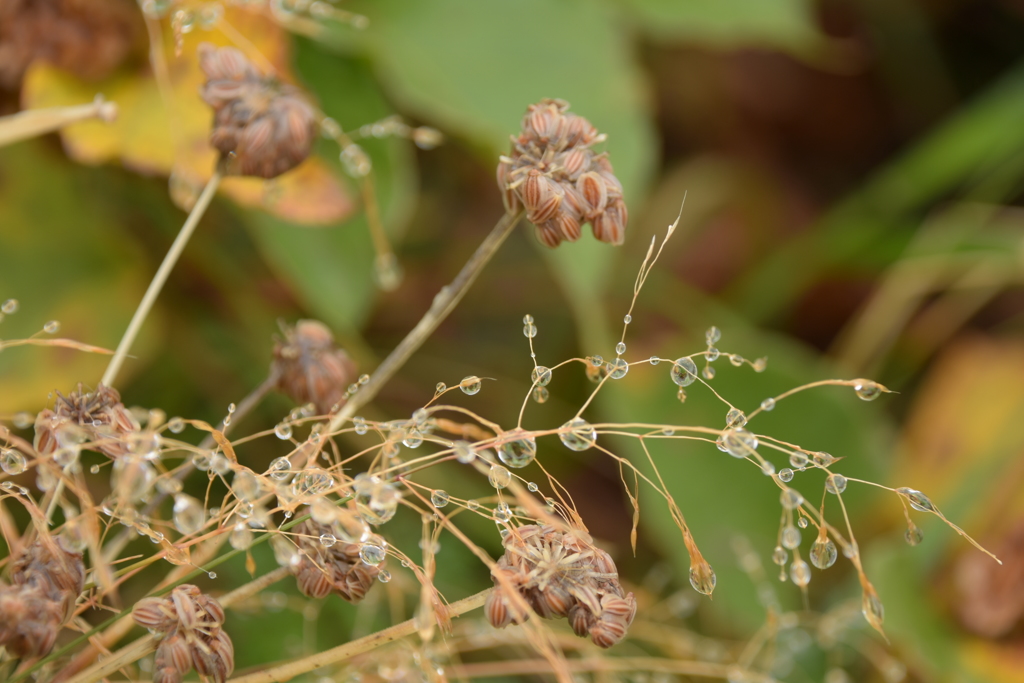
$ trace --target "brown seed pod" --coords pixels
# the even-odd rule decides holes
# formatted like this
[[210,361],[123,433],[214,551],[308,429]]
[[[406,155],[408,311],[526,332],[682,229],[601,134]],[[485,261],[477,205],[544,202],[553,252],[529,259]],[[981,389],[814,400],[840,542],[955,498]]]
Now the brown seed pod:
[[526,210],[528,220],[536,226],[538,238],[547,246],[555,247],[564,240],[576,241],[582,224],[590,221],[597,239],[614,244],[621,244],[624,238],[627,216],[624,205],[620,207],[614,202],[621,201],[622,189],[605,154],[595,155],[589,147],[604,139],[586,119],[567,112],[568,104],[564,101],[547,99],[528,107],[519,137],[512,136],[512,151],[508,157],[501,157],[496,176],[507,212],[516,213],[521,208]]
[[214,122],[210,138],[211,145],[229,157],[229,170],[245,175],[273,178],[295,167],[309,155],[317,128],[315,110],[294,87],[264,77],[239,50],[229,47],[217,48],[207,43],[199,45],[199,63],[208,80],[201,89],[202,98],[214,109]]
[[77,390],[65,396],[58,391],[54,409],[41,411],[35,421],[34,447],[39,454],[45,456],[52,455],[60,449],[79,444],[84,448],[101,452],[112,458],[123,456],[132,449],[133,438],[141,429],[138,422],[121,402],[119,393],[114,389],[100,384],[95,391],[86,391],[80,383]]
[[273,350],[274,361],[271,369],[278,379],[276,387],[299,404],[314,403],[318,411],[325,414],[337,407],[344,405],[346,388],[357,379],[357,367],[345,352],[335,345],[333,335],[324,324],[314,320],[299,320],[294,327],[284,329],[285,341],[276,343]]
[[360,544],[337,540],[331,546],[325,546],[320,540],[321,536],[333,535],[332,528],[307,519],[300,528],[298,542],[303,553],[299,562],[292,566],[292,573],[296,576],[299,589],[308,597],[321,598],[333,591],[349,602],[355,603],[361,601],[375,582],[384,564],[368,565],[359,556]]

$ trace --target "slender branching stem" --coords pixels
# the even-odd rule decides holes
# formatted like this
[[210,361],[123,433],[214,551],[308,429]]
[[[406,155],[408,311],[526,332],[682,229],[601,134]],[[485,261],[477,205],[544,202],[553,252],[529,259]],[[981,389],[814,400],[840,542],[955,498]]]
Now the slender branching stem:
[[98,118],[111,123],[117,116],[117,105],[104,100],[100,94],[91,103],[71,106],[28,110],[0,118],[0,147],[57,130],[70,124],[94,118]]
[[329,431],[336,431],[363,406],[373,399],[379,391],[434,331],[460,301],[484,267],[501,246],[521,217],[521,213],[515,215],[506,213],[498,222],[452,282],[438,293],[426,314],[373,373],[368,383],[359,389],[331,421]]
[[151,282],[116,350],[100,382],[107,386],[112,386],[115,379],[128,352],[162,288],[204,213],[209,205],[222,177],[219,167],[209,181],[193,207],[180,231]]
[[[381,646],[417,632],[416,619],[411,619],[372,634],[325,651],[298,660],[260,671],[230,679],[230,683],[271,683],[287,681],[299,675],[321,667],[327,666],[373,650]],[[454,617],[481,607],[492,589],[485,590],[451,604],[447,608],[448,615]]]

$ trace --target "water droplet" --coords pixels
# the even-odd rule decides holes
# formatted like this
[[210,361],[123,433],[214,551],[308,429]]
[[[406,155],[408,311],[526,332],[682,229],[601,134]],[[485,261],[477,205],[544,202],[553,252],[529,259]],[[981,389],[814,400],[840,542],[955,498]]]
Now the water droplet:
[[762,473],[767,476],[771,476],[775,474],[776,470],[774,463],[770,461],[764,461],[761,466]]
[[696,365],[692,359],[688,357],[682,357],[674,361],[670,374],[673,382],[679,386],[684,387],[693,383],[697,377],[697,369]]
[[432,491],[430,499],[433,506],[437,508],[442,508],[449,504],[450,500],[450,496],[446,491],[439,489]]
[[522,321],[524,325],[527,325],[532,324],[535,322],[533,316],[529,314],[525,314],[527,315],[524,315]]
[[496,489],[505,489],[511,482],[511,474],[505,467],[495,464],[490,469],[488,476],[489,483]]
[[900,487],[896,491],[905,497],[913,509],[926,512],[935,512],[935,506],[925,494],[920,491],[905,487]]
[[276,481],[284,481],[290,476],[292,466],[288,457],[279,457],[272,461],[268,469],[269,476]]
[[907,530],[905,532],[904,537],[907,543],[912,546],[915,546],[921,543],[923,539],[923,532],[918,526],[911,523]]
[[443,382],[438,382],[435,387],[436,394],[441,394],[447,391],[447,385]]
[[789,468],[783,468],[778,474],[780,480],[787,483],[793,479],[794,475],[794,471]]
[[538,387],[544,387],[550,383],[552,376],[552,371],[548,368],[544,366],[536,366],[531,373],[531,381]]
[[837,559],[838,553],[834,542],[828,538],[823,539],[819,537],[812,545],[809,555],[812,564],[819,569],[823,570],[832,566]]
[[729,354],[729,360],[732,365],[736,367],[739,367],[743,365],[746,359],[741,355],[737,354]]
[[809,523],[807,518],[803,516],[800,516],[797,521],[797,526],[802,529],[807,528]]
[[539,491],[539,486],[534,482],[529,482],[527,487],[530,492],[534,492],[535,493]]
[[497,522],[508,523],[512,518],[512,512],[508,504],[504,502],[500,502],[495,508],[493,513],[494,517]]
[[846,558],[851,559],[857,556],[859,551],[856,543],[850,543],[843,547],[843,554]]
[[537,334],[537,326],[531,323],[523,326],[523,334],[528,338],[535,338]]
[[701,566],[691,566],[689,574],[689,579],[692,587],[698,592],[705,595],[711,595],[717,583],[717,577],[709,564],[703,562]]
[[685,387],[679,387],[677,391],[677,400],[683,403],[687,400],[688,396]]
[[402,444],[409,448],[414,449],[419,447],[423,442],[423,434],[417,429],[414,428],[407,431],[404,438],[402,440]]
[[480,510],[480,503],[473,499],[467,500],[467,508],[472,511]]
[[44,324],[43,331],[48,334],[56,334],[60,329],[61,325],[59,321],[55,320],[51,320]]
[[800,469],[804,468],[808,465],[809,461],[807,454],[797,451],[789,455],[789,461],[791,466],[796,469]]
[[291,438],[293,431],[291,424],[287,422],[280,422],[275,427],[274,432],[277,437],[282,440],[286,440]]
[[323,547],[328,548],[333,547],[337,542],[337,538],[332,534],[321,534],[319,538],[320,543]]
[[616,344],[615,350],[616,354],[620,356],[625,353],[627,348],[624,342],[621,341]]
[[716,372],[714,367],[709,365],[704,367],[701,373],[705,380],[711,381],[715,376]]
[[788,560],[788,553],[785,549],[780,546],[776,546],[773,552],[772,557],[772,561],[776,564],[780,566],[785,565]]
[[469,442],[460,440],[453,443],[453,451],[458,462],[465,464],[470,463],[475,458],[475,454],[471,445]]
[[827,467],[835,463],[838,460],[827,452],[816,452],[812,454],[813,462],[820,467]]
[[100,470],[100,466],[97,464],[95,464],[91,466],[89,470],[91,474],[98,474]]
[[533,401],[539,404],[545,403],[548,399],[550,395],[549,390],[545,387],[539,386],[534,388],[531,393],[531,397]]
[[23,473],[27,467],[27,459],[19,450],[11,448],[0,450],[0,467],[6,473],[10,475],[17,475]]
[[649,363],[653,366],[654,366],[658,365],[661,361],[660,357],[655,356],[651,356],[649,359]]
[[726,428],[734,428],[743,427],[746,425],[747,419],[744,412],[736,408],[732,408],[727,412],[726,421]]
[[363,435],[367,433],[368,427],[366,422],[364,418],[357,416],[353,418],[352,422],[355,433],[359,435]]
[[804,587],[810,582],[811,576],[810,569],[806,562],[801,559],[797,559],[791,564],[790,571],[790,576],[794,584],[800,587]]
[[617,358],[609,364],[608,372],[612,379],[620,379],[628,373],[629,369],[629,364],[623,358]]
[[628,325],[632,322],[632,318],[630,314],[626,314],[623,319],[624,324]]
[[595,355],[588,358],[590,362],[593,367],[600,367],[604,364],[604,360],[602,356],[598,355]]
[[[403,271],[396,257],[393,253],[389,252],[377,256],[374,263],[374,278],[377,285],[382,291],[393,291],[400,285],[403,278]],[[368,163],[369,158],[365,157]]]
[[776,399],[772,398],[767,398],[762,401],[760,405],[763,411],[771,411],[775,408],[776,404]]
[[575,451],[582,451],[590,448],[595,444],[597,436],[596,431],[592,425],[581,418],[575,418],[562,425],[559,431],[559,437],[563,444],[568,448]]
[[826,481],[825,488],[828,493],[837,495],[843,493],[847,486],[847,481],[846,477],[840,474],[831,474]]
[[720,350],[717,348],[712,346],[707,349],[705,354],[705,358],[707,362],[712,363],[718,360],[721,354]]
[[717,445],[720,450],[738,458],[745,458],[752,454],[758,447],[758,441],[755,435],[748,431],[740,427],[741,428],[728,429],[722,433],[717,441]]
[[17,312],[19,307],[19,303],[17,299],[12,298],[5,301],[0,307],[0,311],[7,315],[13,314]]
[[304,498],[312,498],[318,496],[334,487],[336,483],[333,476],[325,470],[315,467],[308,468],[298,473],[294,478],[291,485],[291,491],[293,495]]
[[380,564],[384,561],[386,553],[382,547],[372,544],[364,544],[359,551],[359,558],[365,563],[372,566],[376,566]]
[[872,587],[869,586],[864,592],[862,599],[862,611],[869,622],[874,626],[879,627],[884,620],[884,607],[879,597]]
[[796,527],[788,523],[781,531],[780,542],[783,547],[791,550],[799,547],[802,539],[800,532]]
[[790,488],[785,488],[780,495],[780,500],[783,507],[786,509],[792,510],[798,508],[804,501],[803,497],[797,490]]
[[179,493],[174,497],[173,516],[174,527],[185,536],[198,532],[205,525],[205,512],[200,502],[196,499],[186,494]]
[[377,580],[382,583],[388,583],[391,579],[391,575],[389,571],[385,569],[382,569],[378,571]]
[[530,464],[536,457],[536,442],[533,436],[521,430],[516,430],[508,434],[517,434],[519,438],[514,438],[505,441],[498,446],[498,455],[501,461],[510,468],[523,468]]
[[871,381],[864,380],[856,383],[854,387],[856,395],[861,399],[865,401],[872,401],[879,397],[882,393],[880,385]]
[[481,380],[475,376],[468,376],[461,381],[459,386],[463,393],[470,395],[475,395],[481,390],[482,384]]
[[709,346],[716,344],[721,338],[721,332],[717,327],[713,326],[707,329],[705,336],[706,341]]

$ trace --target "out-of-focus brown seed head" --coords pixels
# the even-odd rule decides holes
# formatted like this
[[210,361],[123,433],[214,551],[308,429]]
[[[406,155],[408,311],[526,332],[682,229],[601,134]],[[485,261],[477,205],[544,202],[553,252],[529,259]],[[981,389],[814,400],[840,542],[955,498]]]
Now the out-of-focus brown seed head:
[[[515,594],[542,618],[567,617],[575,633],[582,637],[590,637],[593,642],[603,648],[611,647],[623,638],[635,615],[636,603],[632,593],[625,593],[618,581],[618,575],[613,561],[607,553],[593,545],[592,539],[583,531],[560,531],[551,526],[526,525],[513,530],[504,540],[505,553],[491,570],[495,588],[485,603],[485,614],[492,625],[500,629],[512,623],[522,623],[528,617]],[[549,126],[540,118],[536,123],[537,127]]]
[[344,351],[335,345],[333,335],[324,324],[314,320],[299,320],[295,326],[284,330],[285,340],[274,345],[272,371],[277,378],[277,388],[299,404],[313,403],[321,414],[329,413],[335,406],[340,408],[345,402],[346,388],[357,379],[357,367]]
[[317,129],[315,110],[294,87],[266,77],[237,49],[230,47],[216,47],[205,42],[199,46],[199,64],[209,80],[201,88],[202,98],[214,109],[214,120],[210,140],[212,146],[227,156],[229,172],[266,178],[273,178],[295,167],[309,155]]
[[502,157],[497,168],[497,180],[507,212],[512,213],[525,209],[528,220],[536,226],[538,238],[547,246],[555,247],[564,240],[575,241],[580,237],[582,224],[590,223],[596,239],[616,245],[623,243],[628,214],[622,196],[621,184],[615,176],[606,155],[593,153],[591,146],[605,139],[585,118],[568,112],[569,104],[562,100],[546,99],[529,107],[523,119],[520,136],[511,138],[512,150],[508,157]]
[[85,448],[101,452],[112,458],[123,456],[131,450],[132,442],[131,437],[140,431],[140,425],[121,401],[119,393],[115,389],[100,384],[95,391],[87,391],[80,383],[77,390],[65,396],[58,391],[53,410],[44,410],[36,417],[34,446],[39,455],[48,456],[75,443]]
[[17,657],[42,656],[51,651],[61,627],[72,617],[77,599],[83,588],[85,571],[81,554],[68,551],[59,542],[49,538],[40,538],[20,552],[11,564],[11,586],[0,585],[0,644]]
[[347,601],[354,603],[361,601],[372,586],[384,565],[370,565],[362,561],[359,555],[360,545],[337,539],[328,547],[320,539],[329,535],[334,538],[331,527],[308,519],[299,529],[298,543],[301,550],[300,561],[292,565],[292,572],[296,577],[299,590],[308,597],[321,599],[333,591]]

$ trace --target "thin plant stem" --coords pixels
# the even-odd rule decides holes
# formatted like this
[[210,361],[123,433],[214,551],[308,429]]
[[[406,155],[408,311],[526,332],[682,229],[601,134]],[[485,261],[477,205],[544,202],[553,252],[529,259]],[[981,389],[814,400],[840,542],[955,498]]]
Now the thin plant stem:
[[102,385],[112,386],[126,356],[163,286],[213,197],[221,179],[221,172],[219,167],[214,173],[196,202],[179,233],[165,257],[149,286],[115,352],[101,380]]
[[368,383],[360,388],[330,422],[329,432],[336,431],[363,406],[372,400],[387,381],[395,374],[456,306],[485,266],[500,247],[518,222],[522,214],[506,214],[497,223],[453,281],[438,293],[426,314],[373,373]]
[[[655,672],[718,679],[726,679],[736,672],[736,667],[725,664],[647,657],[603,657],[567,661],[566,665],[573,673],[588,672]],[[551,663],[543,659],[467,663],[448,666],[447,674],[453,679],[493,677],[552,673]],[[743,669],[744,680],[754,683],[768,683],[777,680],[772,677]]]
[[98,118],[109,123],[117,117],[117,105],[107,101],[99,94],[91,103],[71,106],[27,110],[0,119],[0,147],[57,130],[70,124],[94,118]]
[[[417,632],[418,628],[413,618],[367,636],[319,653],[285,664],[230,679],[230,683],[271,683],[287,681],[301,674],[315,669],[346,660],[354,656],[368,652],[386,644]],[[454,617],[481,607],[492,589],[490,588],[451,604],[447,608],[448,615]]]

